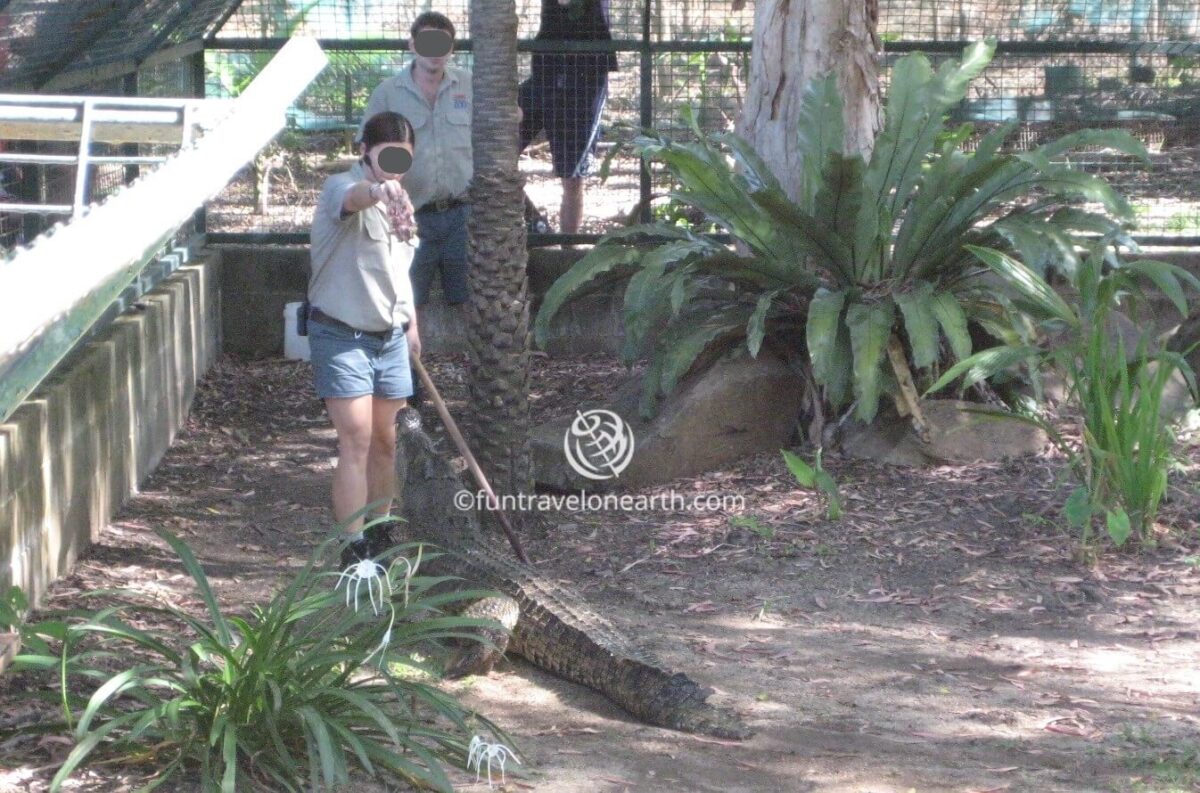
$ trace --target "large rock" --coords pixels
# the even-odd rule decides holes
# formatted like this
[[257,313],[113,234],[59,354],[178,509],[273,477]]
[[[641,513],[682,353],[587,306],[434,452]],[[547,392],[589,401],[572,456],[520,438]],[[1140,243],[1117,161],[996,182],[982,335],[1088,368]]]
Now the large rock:
[[988,409],[982,405],[953,400],[931,400],[920,403],[930,428],[930,441],[927,445],[916,437],[907,418],[899,418],[893,410],[881,410],[879,416],[869,425],[854,423],[849,426],[841,444],[842,453],[852,457],[903,466],[919,466],[1003,460],[1040,453],[1049,440],[1042,430],[1025,422]]
[[583,477],[568,464],[563,441],[575,417],[570,415],[535,428],[532,436],[535,476],[539,484],[557,489],[598,491],[615,487],[638,488],[661,483],[720,467],[748,454],[786,447],[795,429],[801,408],[802,378],[780,359],[764,350],[755,360],[744,355],[719,361],[707,370],[686,380],[661,406],[658,414],[649,421],[639,418],[637,408],[641,378],[620,388],[609,405],[580,404],[581,411],[602,406],[617,413],[632,429],[635,450],[628,465],[616,478],[598,481]]

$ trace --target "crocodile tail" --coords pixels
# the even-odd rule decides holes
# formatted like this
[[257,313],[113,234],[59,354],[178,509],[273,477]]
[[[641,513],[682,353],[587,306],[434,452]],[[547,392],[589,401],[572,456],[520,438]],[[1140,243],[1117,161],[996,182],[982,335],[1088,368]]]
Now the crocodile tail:
[[632,661],[623,690],[631,695],[631,700],[622,704],[634,714],[656,725],[687,732],[729,739],[742,740],[749,738],[753,733],[733,711],[717,707],[706,702],[712,690],[702,687],[684,673],[670,673],[651,665]]

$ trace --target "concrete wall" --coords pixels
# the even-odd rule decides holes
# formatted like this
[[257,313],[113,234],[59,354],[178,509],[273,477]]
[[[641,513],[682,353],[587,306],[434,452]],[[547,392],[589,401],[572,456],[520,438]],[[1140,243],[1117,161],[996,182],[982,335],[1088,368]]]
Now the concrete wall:
[[72,353],[0,427],[0,586],[19,585],[33,601],[41,598],[50,582],[68,571],[78,555],[96,537],[138,485],[155,468],[185,419],[197,384],[220,350],[219,253],[206,250],[141,298],[138,304]]
[[[282,356],[283,347],[283,312],[285,303],[302,300],[306,290],[310,255],[307,246],[235,246],[221,246],[224,351],[252,357]],[[623,291],[579,299],[554,319],[547,351],[552,354],[617,353],[622,342],[620,316]],[[422,344],[427,353],[460,352],[466,349],[465,325],[461,314],[442,303],[440,287],[435,285],[430,301],[422,313]],[[536,306],[552,282],[584,253],[554,249],[531,249],[528,270]]]

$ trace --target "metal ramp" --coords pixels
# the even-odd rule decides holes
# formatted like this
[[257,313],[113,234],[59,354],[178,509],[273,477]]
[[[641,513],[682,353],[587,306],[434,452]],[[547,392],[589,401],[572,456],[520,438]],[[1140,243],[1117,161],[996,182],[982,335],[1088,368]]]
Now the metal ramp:
[[[139,100],[80,97],[39,98],[40,104],[27,97],[2,105],[7,123],[32,125],[43,134],[78,128],[80,145],[75,166],[88,162],[90,143],[105,134],[128,144],[130,135],[155,135],[187,144],[148,173],[97,204],[81,205],[81,186],[77,183],[74,205],[54,207],[73,216],[0,262],[0,422],[4,421],[57,364],[202,205],[214,195],[284,127],[286,109],[326,65],[327,58],[314,39],[297,39],[288,43],[239,98],[205,118],[210,106],[193,100]],[[200,122],[212,124],[202,136],[192,135]]]
[[89,165],[157,165],[166,161],[167,156],[130,154],[110,155],[92,155],[92,144],[154,144],[187,147],[200,132],[211,127],[230,110],[232,100],[170,99],[0,94],[0,140],[76,142],[79,147],[75,155],[43,154],[0,151],[0,163],[64,166],[76,168],[75,185],[72,204],[0,201],[0,212],[49,214],[81,216],[86,203]]

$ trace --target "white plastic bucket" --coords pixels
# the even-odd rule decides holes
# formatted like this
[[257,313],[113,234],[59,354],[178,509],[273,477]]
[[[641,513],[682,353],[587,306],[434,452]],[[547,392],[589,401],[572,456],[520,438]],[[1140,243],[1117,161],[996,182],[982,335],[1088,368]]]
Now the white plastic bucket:
[[307,336],[299,336],[297,332],[297,318],[298,310],[302,303],[298,302],[285,303],[283,315],[284,319],[284,357],[293,360],[302,360],[306,361],[310,359],[310,348]]

